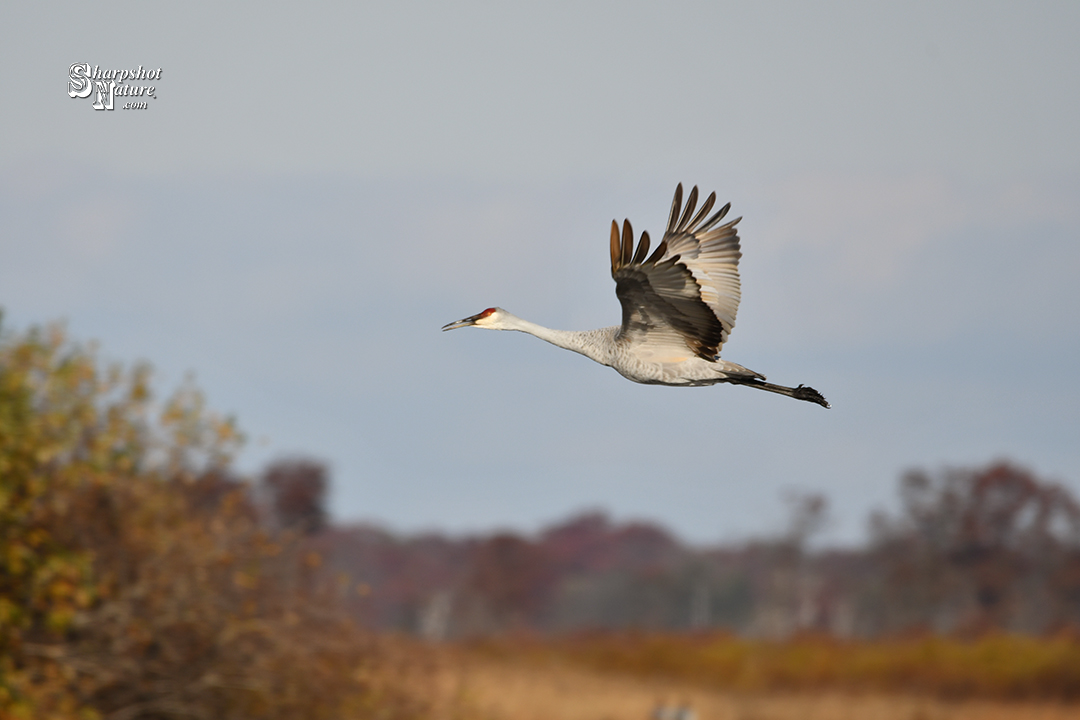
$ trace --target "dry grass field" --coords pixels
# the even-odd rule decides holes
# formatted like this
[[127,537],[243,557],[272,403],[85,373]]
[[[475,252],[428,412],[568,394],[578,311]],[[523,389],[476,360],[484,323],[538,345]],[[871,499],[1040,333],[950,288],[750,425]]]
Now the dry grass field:
[[1080,717],[1080,705],[1042,702],[998,702],[983,700],[946,701],[935,699],[882,694],[802,693],[736,693],[703,688],[673,681],[607,674],[554,663],[499,661],[471,657],[457,663],[462,675],[461,694],[468,714],[480,720],[649,720],[658,703],[691,705],[698,720],[1075,720]]

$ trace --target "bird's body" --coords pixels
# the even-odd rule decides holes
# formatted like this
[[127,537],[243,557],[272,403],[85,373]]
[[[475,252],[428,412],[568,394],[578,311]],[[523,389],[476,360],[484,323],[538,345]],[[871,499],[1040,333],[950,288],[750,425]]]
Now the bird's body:
[[624,221],[621,236],[616,222],[612,222],[611,241],[612,274],[623,310],[622,325],[584,331],[555,330],[529,322],[497,307],[444,326],[443,331],[468,326],[525,332],[560,347],[578,352],[638,383],[678,386],[697,386],[721,383],[742,384],[830,407],[819,392],[803,385],[793,388],[766,383],[763,375],[719,358],[719,351],[733,328],[741,294],[738,267],[741,251],[735,226],[740,219],[716,227],[731,206],[727,205],[706,220],[716,198],[712,193],[696,214],[697,187],[688,196],[685,210],[681,209],[682,185],[677,187],[664,239],[648,258],[649,236],[644,232],[635,252],[633,232],[629,221]]
[[689,354],[660,356],[647,345],[620,340],[620,325],[585,331],[564,331],[544,327],[519,318],[500,308],[493,308],[493,315],[498,315],[499,329],[526,332],[559,347],[577,352],[603,365],[611,367],[628,379],[638,383],[683,386],[709,385],[727,381],[732,374],[761,377],[743,367],[723,360],[707,361]]

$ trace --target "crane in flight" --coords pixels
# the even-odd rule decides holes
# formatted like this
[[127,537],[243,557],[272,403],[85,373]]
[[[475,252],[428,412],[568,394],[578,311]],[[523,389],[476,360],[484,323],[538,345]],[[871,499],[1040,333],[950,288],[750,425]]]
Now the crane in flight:
[[738,263],[741,256],[740,243],[735,226],[741,218],[717,226],[731,208],[729,203],[707,218],[717,198],[713,192],[695,214],[699,190],[694,186],[682,208],[682,184],[677,186],[663,240],[650,256],[650,236],[644,231],[635,250],[634,235],[629,219],[624,221],[621,234],[616,220],[612,222],[610,245],[612,275],[622,307],[622,325],[584,331],[566,331],[547,328],[517,317],[497,306],[442,327],[443,331],[472,326],[486,329],[523,331],[564,349],[575,351],[613,369],[634,382],[678,386],[698,386],[725,383],[743,385],[830,407],[819,391],[807,386],[789,387],[767,383],[764,375],[720,358],[719,351],[733,329],[741,295]]

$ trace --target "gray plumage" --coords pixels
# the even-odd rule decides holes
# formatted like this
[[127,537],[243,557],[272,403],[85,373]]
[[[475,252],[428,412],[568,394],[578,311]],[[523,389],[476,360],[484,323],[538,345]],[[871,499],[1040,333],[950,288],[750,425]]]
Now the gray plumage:
[[716,198],[713,192],[697,210],[698,188],[691,189],[683,208],[681,183],[676,189],[664,237],[650,256],[650,236],[644,231],[635,249],[634,234],[629,220],[623,222],[621,234],[617,222],[612,222],[610,245],[612,275],[622,307],[622,325],[587,331],[553,330],[522,319],[497,307],[442,327],[444,331],[468,326],[525,332],[563,348],[578,352],[638,383],[683,386],[696,386],[726,383],[745,385],[830,407],[821,393],[803,385],[793,388],[766,383],[763,375],[720,358],[720,351],[734,327],[741,294],[738,264],[742,254],[736,226],[741,217],[718,226],[730,208],[729,203],[709,217]]

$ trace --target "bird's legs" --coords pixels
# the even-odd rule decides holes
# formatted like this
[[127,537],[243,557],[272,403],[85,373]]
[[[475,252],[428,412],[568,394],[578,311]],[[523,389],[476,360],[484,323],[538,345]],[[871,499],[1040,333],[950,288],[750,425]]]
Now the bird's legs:
[[815,403],[827,408],[831,407],[823,396],[815,389],[801,384],[794,388],[768,383],[758,378],[750,377],[743,378],[733,377],[727,382],[744,385],[780,394],[797,399]]

